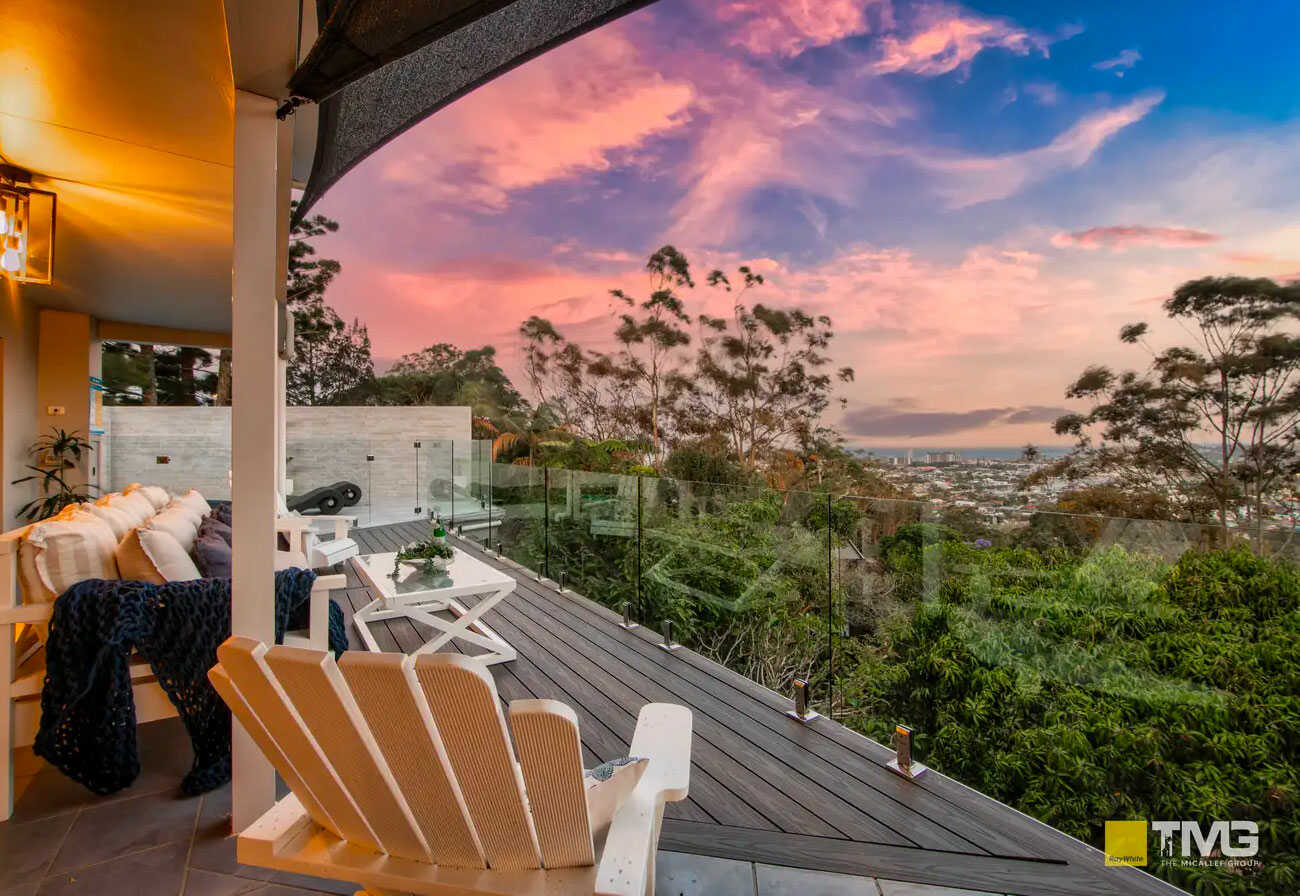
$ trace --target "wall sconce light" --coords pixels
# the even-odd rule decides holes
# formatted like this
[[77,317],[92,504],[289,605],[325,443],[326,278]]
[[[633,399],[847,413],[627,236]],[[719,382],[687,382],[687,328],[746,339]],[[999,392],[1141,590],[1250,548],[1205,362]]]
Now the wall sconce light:
[[47,284],[52,283],[52,271],[56,198],[55,193],[31,187],[31,173],[10,165],[0,165],[0,274],[20,282]]

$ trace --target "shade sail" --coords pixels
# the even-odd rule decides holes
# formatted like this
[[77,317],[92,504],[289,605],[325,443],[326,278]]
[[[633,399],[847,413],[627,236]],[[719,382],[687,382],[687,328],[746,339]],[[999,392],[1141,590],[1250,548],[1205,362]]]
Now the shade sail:
[[312,171],[296,214],[300,217],[344,174],[390,140],[463,95],[529,59],[616,18],[648,4],[654,0],[450,0],[337,0],[314,47],[292,80],[289,88],[298,96],[321,99],[316,151]]

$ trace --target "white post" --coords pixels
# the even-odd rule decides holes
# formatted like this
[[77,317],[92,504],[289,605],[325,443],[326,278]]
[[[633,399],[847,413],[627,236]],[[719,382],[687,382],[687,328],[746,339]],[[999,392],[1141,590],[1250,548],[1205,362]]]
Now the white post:
[[280,359],[277,363],[276,392],[277,412],[276,451],[276,460],[278,488],[287,499],[290,492],[287,473],[287,372],[288,362]]
[[[281,474],[277,466],[278,419],[277,296],[283,292],[285,276],[281,249],[290,183],[288,166],[282,163],[293,132],[275,118],[275,100],[238,89],[235,99],[233,254],[232,387],[231,459],[232,468],[233,558],[232,633],[271,642],[274,636],[275,491]],[[243,830],[272,805],[274,798],[274,770],[237,723],[233,733],[233,830]]]

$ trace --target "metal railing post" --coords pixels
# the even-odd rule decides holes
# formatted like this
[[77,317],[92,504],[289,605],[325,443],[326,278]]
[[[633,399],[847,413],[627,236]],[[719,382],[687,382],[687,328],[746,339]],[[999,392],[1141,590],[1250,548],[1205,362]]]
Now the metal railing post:
[[454,528],[455,524],[455,439],[450,440],[449,475],[450,500],[451,504],[450,513],[451,523]]
[[[642,589],[643,533],[642,498],[642,478],[639,474],[636,478],[636,559],[635,582],[635,598],[638,616],[645,619],[644,604]],[[627,624],[627,613],[625,604],[625,627],[633,627]]]
[[549,507],[549,467],[543,467],[544,511],[544,561],[543,565],[544,575],[549,579],[550,573]]
[[834,689],[835,681],[834,654],[834,625],[833,574],[834,563],[833,556],[833,538],[832,517],[833,505],[831,492],[828,490],[826,497],[827,553],[827,618],[826,622],[828,641],[828,689],[827,716],[833,716]]
[[624,601],[622,605],[622,622],[619,624],[624,628],[629,630],[638,627],[638,624],[631,619],[631,602]]
[[681,645],[674,642],[673,637],[673,623],[671,619],[665,619],[662,628],[662,635],[663,639],[662,643],[658,645],[661,649],[672,651],[678,649]]
[[415,457],[415,475],[414,479],[415,499],[414,513],[419,516],[422,512],[422,507],[420,497],[419,451],[421,445],[420,441],[414,441]]

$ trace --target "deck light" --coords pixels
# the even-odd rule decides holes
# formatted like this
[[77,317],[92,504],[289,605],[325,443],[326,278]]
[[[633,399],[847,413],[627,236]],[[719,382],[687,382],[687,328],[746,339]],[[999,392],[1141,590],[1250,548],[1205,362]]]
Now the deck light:
[[913,730],[907,726],[899,724],[895,729],[895,741],[896,757],[887,763],[888,769],[909,780],[915,780],[928,770],[926,766],[912,760],[911,745]]
[[792,683],[794,704],[794,708],[786,714],[799,721],[806,723],[820,717],[820,714],[810,708],[810,687],[808,681],[801,679],[794,679]]

